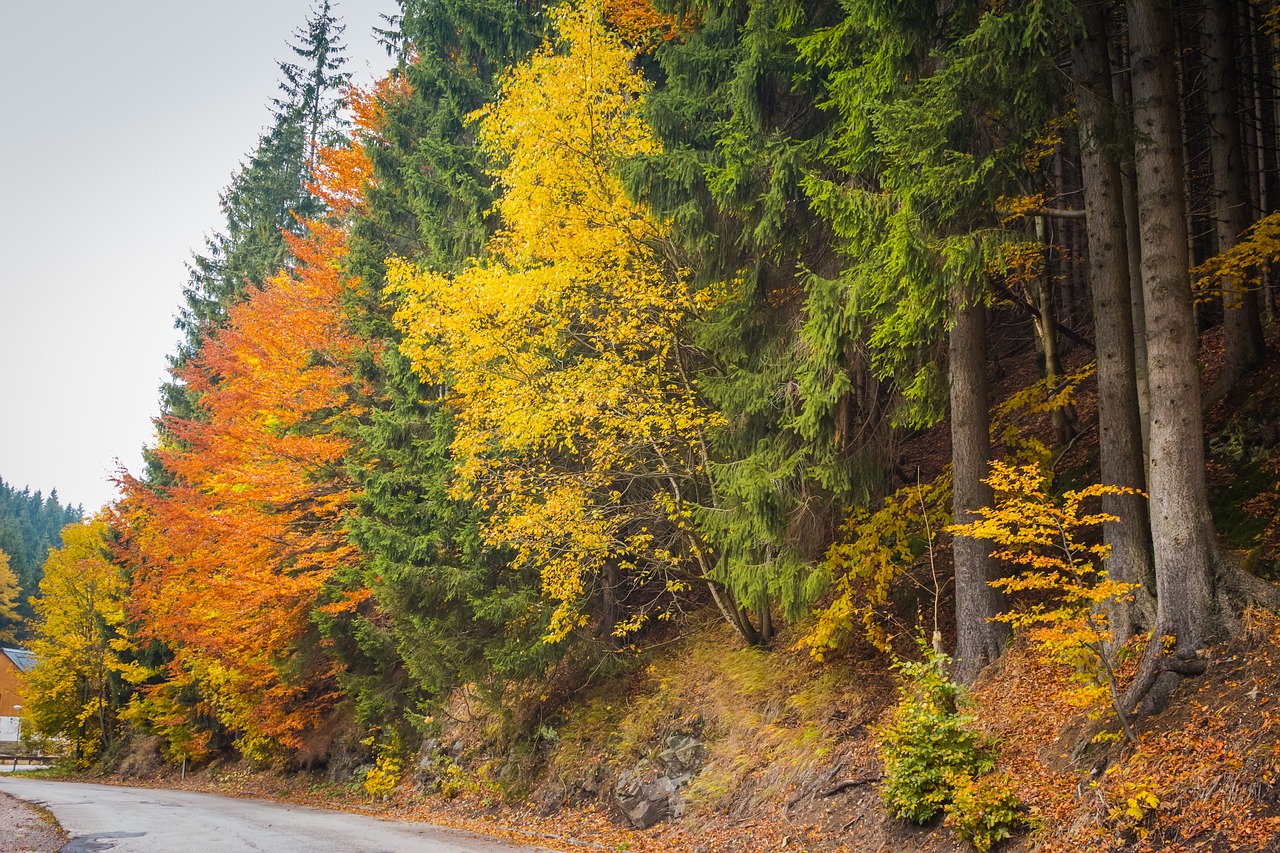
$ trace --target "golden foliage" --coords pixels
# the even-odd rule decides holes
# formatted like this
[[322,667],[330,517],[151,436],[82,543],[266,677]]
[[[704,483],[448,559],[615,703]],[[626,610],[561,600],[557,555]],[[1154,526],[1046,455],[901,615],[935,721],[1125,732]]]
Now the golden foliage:
[[[484,534],[491,544],[515,549],[517,566],[538,566],[545,596],[556,603],[547,639],[558,640],[588,621],[580,608],[593,579],[608,563],[633,572],[671,570],[698,548],[687,535],[678,543],[660,540],[654,525],[663,523],[688,531],[679,483],[700,472],[701,434],[715,419],[698,400],[682,370],[678,332],[686,316],[701,307],[684,280],[659,254],[664,228],[625,196],[614,169],[622,158],[656,151],[657,144],[639,113],[648,86],[631,64],[635,54],[601,24],[598,12],[563,8],[554,14],[559,35],[505,77],[498,102],[477,112],[480,142],[503,166],[495,173],[503,192],[497,206],[504,228],[492,241],[492,256],[452,277],[418,269],[402,261],[390,263],[389,280],[403,300],[395,318],[405,333],[402,349],[426,381],[448,385],[458,429],[453,446],[459,478],[457,490],[491,511]],[[637,627],[635,619],[617,628],[624,633]]]
[[1117,520],[1114,515],[1087,512],[1083,504],[1104,495],[1136,494],[1131,488],[1097,484],[1056,497],[1049,493],[1049,477],[1040,465],[1011,465],[995,460],[988,481],[995,493],[995,506],[977,509],[978,520],[949,528],[951,533],[999,545],[993,556],[1021,567],[1021,573],[991,583],[1008,593],[1026,593],[1020,606],[995,618],[1027,631],[1030,639],[1046,659],[1071,671],[1075,685],[1070,697],[1076,705],[1096,711],[1108,703],[1115,704],[1115,685],[1108,649],[1112,638],[1105,612],[1106,604],[1128,598],[1137,585],[1111,581],[1101,563],[1109,555],[1109,545],[1089,543],[1086,537],[1104,523]]
[[17,575],[10,566],[9,555],[0,549],[0,626],[8,625],[10,627],[0,627],[0,641],[7,642],[13,642],[16,638],[16,633],[13,629],[19,620],[19,614],[17,608],[21,589]]
[[[797,644],[821,660],[824,651],[836,648],[852,636],[854,625],[861,624],[864,638],[881,651],[890,651],[892,618],[886,611],[895,585],[905,581],[918,585],[937,607],[945,581],[939,579],[932,557],[938,535],[950,532],[951,473],[949,468],[929,483],[903,487],[883,501],[880,508],[852,507],[836,542],[830,546],[818,568],[831,582],[830,601],[814,611],[815,618]],[[1081,384],[1096,372],[1092,361],[1073,373],[1036,382],[1012,394],[992,410],[992,436],[1012,459],[1025,465],[1046,466],[1051,456],[1050,449],[1026,428],[1026,419],[1069,406]],[[918,578],[926,567],[931,571],[928,581]],[[899,634],[910,633],[909,626],[897,626]]]
[[[890,651],[892,637],[882,608],[889,602],[895,583],[925,562],[933,569],[934,534],[943,531],[950,522],[951,473],[949,469],[928,484],[905,486],[885,500],[881,508],[874,512],[860,506],[853,509],[842,528],[840,537],[827,551],[820,568],[831,576],[834,594],[830,602],[815,611],[815,620],[796,644],[821,660],[825,651],[837,647],[850,636],[854,624],[861,624],[866,639],[882,651]],[[942,592],[937,572],[932,570],[932,583],[924,591],[937,602]]]
[[1233,247],[1210,258],[1192,270],[1192,277],[1196,284],[1196,296],[1199,301],[1207,301],[1225,294],[1238,294],[1240,289],[1232,284],[1257,288],[1260,284],[1260,273],[1280,259],[1280,211],[1258,220],[1244,233]]
[[62,532],[62,546],[49,552],[37,598],[33,599],[37,633],[30,647],[39,662],[28,675],[24,716],[39,735],[68,739],[79,767],[89,767],[112,736],[116,721],[110,684],[113,674],[132,675],[136,665],[122,663],[119,653],[129,647],[123,635],[128,584],[123,571],[108,558],[108,519],[105,511],[90,521],[68,525]]

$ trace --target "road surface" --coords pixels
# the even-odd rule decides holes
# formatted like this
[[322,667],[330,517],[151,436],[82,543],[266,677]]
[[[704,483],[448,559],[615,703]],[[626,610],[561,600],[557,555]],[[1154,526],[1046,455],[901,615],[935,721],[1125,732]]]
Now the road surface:
[[0,779],[0,790],[49,808],[73,839],[59,853],[244,853],[251,850],[278,853],[515,853],[534,853],[544,848],[515,845],[428,824],[385,820],[373,817],[279,803],[178,790],[157,790],[7,777]]

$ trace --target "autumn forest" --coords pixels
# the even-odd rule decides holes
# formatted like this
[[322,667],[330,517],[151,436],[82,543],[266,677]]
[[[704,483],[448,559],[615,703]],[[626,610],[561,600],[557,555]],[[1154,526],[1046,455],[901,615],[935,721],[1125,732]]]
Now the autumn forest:
[[231,766],[307,790],[467,824],[517,825],[632,850],[1039,850],[1276,850],[1280,835],[1280,559],[1280,369],[1276,282],[1280,280],[1280,5],[1270,0],[739,0],[659,1],[403,0],[379,34],[394,70],[370,88],[350,85],[338,5],[320,0],[290,42],[268,124],[221,197],[224,225],[193,258],[154,445],[143,470],[118,472],[118,499],[91,519],[37,494],[29,517],[57,520],[36,547],[0,545],[0,632],[36,653],[23,715],[29,738],[64,754],[65,773],[215,780]]

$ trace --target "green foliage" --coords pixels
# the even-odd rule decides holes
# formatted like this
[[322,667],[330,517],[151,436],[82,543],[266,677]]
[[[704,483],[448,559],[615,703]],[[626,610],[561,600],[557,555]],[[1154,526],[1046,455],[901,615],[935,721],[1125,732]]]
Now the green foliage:
[[30,636],[30,621],[33,615],[30,599],[36,595],[43,573],[42,569],[48,550],[61,546],[61,531],[67,525],[80,520],[83,514],[83,507],[62,506],[56,489],[45,495],[38,491],[32,492],[26,488],[20,490],[0,479],[0,551],[8,556],[8,567],[16,577],[17,585],[14,617],[8,619],[0,613],[0,634],[8,633],[21,642]]
[[793,3],[776,0],[735,0],[699,7],[700,24],[689,36],[669,41],[654,53],[655,85],[646,113],[663,150],[634,159],[621,170],[629,192],[670,224],[674,253],[690,268],[696,284],[715,291],[714,306],[689,323],[690,361],[699,389],[725,424],[707,437],[714,496],[694,513],[694,522],[716,558],[714,574],[743,606],[758,615],[767,641],[769,608],[779,605],[786,619],[800,618],[812,601],[806,579],[845,503],[865,501],[882,478],[883,424],[875,384],[866,382],[857,337],[818,300],[805,302],[809,270],[831,272],[830,232],[806,202],[801,180],[822,165],[819,156],[835,117],[816,108],[823,97],[823,75],[803,65],[794,40],[828,22],[836,7],[816,2]]
[[994,765],[989,746],[971,727],[971,720],[958,709],[963,689],[945,675],[951,661],[946,655],[933,649],[921,638],[919,644],[925,660],[900,662],[895,665],[904,677],[897,707],[892,718],[878,733],[885,770],[882,792],[889,813],[894,817],[920,823],[929,821],[952,801],[957,779],[973,779],[991,771]]
[[290,45],[290,50],[302,63],[278,62],[282,79],[279,88],[284,97],[273,100],[278,116],[286,116],[300,124],[304,131],[309,175],[314,171],[314,153],[318,147],[340,145],[344,140],[342,132],[347,125],[341,111],[345,105],[343,92],[352,74],[343,71],[345,47],[340,40],[346,27],[332,13],[332,0],[323,0],[318,9],[313,9],[303,27],[295,31],[296,43]]
[[1021,195],[1032,181],[1043,180],[1034,167],[1050,148],[1043,141],[1067,107],[1057,64],[1062,28],[1074,12],[1059,0],[994,8],[979,2],[952,3],[941,16],[931,3],[884,4],[859,0],[841,5],[842,18],[799,39],[801,57],[830,80],[824,106],[841,117],[823,157],[840,171],[835,179],[813,172],[804,185],[813,205],[833,232],[844,263],[838,275],[812,285],[856,338],[866,335],[872,374],[889,387],[895,422],[914,427],[931,425],[942,417],[946,386],[938,365],[947,321],[947,294],[980,300],[1000,245],[1018,234],[1004,230],[997,208],[1001,197]]

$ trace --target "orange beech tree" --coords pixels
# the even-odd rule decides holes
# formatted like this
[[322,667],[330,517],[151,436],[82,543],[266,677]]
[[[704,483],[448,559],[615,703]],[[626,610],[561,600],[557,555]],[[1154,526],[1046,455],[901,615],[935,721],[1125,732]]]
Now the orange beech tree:
[[[163,681],[146,687],[134,715],[170,738],[172,749],[198,755],[208,744],[208,734],[193,735],[192,718],[209,715],[237,735],[242,752],[263,758],[284,748],[309,752],[303,739],[330,713],[338,698],[333,659],[317,635],[312,615],[320,605],[332,614],[354,609],[366,594],[358,591],[336,596],[325,592],[337,570],[358,560],[344,527],[353,499],[353,486],[343,462],[352,444],[340,427],[361,415],[364,392],[351,370],[359,340],[349,331],[342,303],[350,285],[343,275],[347,221],[362,203],[367,164],[359,147],[322,150],[315,191],[329,209],[325,217],[305,221],[303,236],[286,235],[294,263],[229,312],[227,325],[209,334],[198,354],[178,375],[199,398],[195,418],[164,418],[162,433],[169,441],[154,452],[165,474],[149,484],[125,474],[122,483],[133,574],[133,609],[146,638],[160,640],[174,652]],[[197,685],[203,701],[185,704],[176,697]]]

